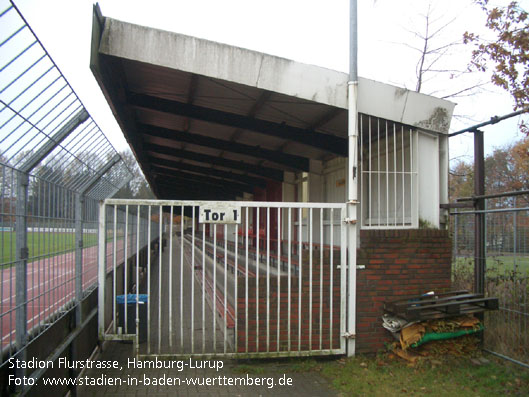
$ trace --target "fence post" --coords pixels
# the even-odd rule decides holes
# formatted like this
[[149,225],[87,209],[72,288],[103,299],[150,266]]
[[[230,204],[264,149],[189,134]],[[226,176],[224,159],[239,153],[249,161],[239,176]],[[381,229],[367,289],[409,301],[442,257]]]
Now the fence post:
[[[474,293],[484,293],[485,268],[486,264],[485,257],[485,207],[483,198],[476,198],[474,202],[475,210],[475,220],[474,235],[475,233],[474,272],[475,277],[474,284]],[[476,129],[474,131],[474,195],[478,197],[485,195],[485,188],[484,184],[485,180],[484,153],[484,136],[482,131]]]
[[[515,276],[517,271],[517,260],[516,262],[517,256],[517,211],[514,211],[513,216],[513,255],[513,276]],[[517,201],[515,196],[514,198],[514,208],[518,207],[517,206]]]
[[[16,307],[16,346],[18,353],[17,355],[18,359],[25,361],[26,355],[25,347],[27,343],[27,266],[29,253],[27,241],[27,207],[28,197],[29,175],[28,173],[17,171],[17,186],[15,234],[16,242]],[[22,378],[25,374],[25,369],[21,368],[17,368],[16,376]]]
[[104,201],[101,201],[99,205],[99,215],[98,238],[98,332],[100,341],[104,341],[105,329],[105,292],[106,270],[106,214]]
[[454,224],[453,243],[453,259],[455,260],[457,257],[458,237],[458,210],[454,208]]
[[75,196],[75,242],[76,246],[75,257],[75,288],[76,310],[76,325],[82,324],[82,312],[81,308],[82,294],[82,274],[83,268],[82,264],[83,260],[83,224],[82,217],[83,213],[84,197],[82,194],[77,193]]

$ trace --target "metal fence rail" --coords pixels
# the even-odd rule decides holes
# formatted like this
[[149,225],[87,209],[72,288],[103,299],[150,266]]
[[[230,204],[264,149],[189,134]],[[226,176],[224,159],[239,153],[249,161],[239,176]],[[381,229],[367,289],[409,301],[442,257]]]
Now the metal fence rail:
[[12,1],[0,0],[0,132],[0,315],[1,345],[0,366],[15,354],[23,353],[27,345],[62,316],[65,311],[74,307],[97,282],[97,228],[99,213],[98,201],[114,195],[132,176],[131,172],[87,111],[79,98]]
[[[346,260],[344,217],[346,207],[342,204],[316,203],[222,202],[222,206],[235,214],[231,223],[207,223],[202,216],[204,209],[219,206],[217,202],[134,200],[106,199],[102,205],[99,234],[111,237],[100,245],[99,300],[99,333],[105,340],[134,340],[137,355],[173,356],[178,355],[260,357],[342,354],[345,350]],[[109,246],[117,247],[120,234],[137,229],[138,246],[160,235],[158,249],[146,252],[149,256],[143,265],[139,262],[119,264],[114,255],[108,256]],[[146,301],[137,300],[133,306],[120,303],[115,299],[129,290],[133,283],[140,294],[145,294]],[[125,246],[140,258],[137,248]],[[110,313],[104,302],[113,302]]]
[[[491,351],[529,365],[529,208],[512,197],[506,200],[487,200],[486,208],[486,233],[485,256],[486,265],[485,278],[485,295],[499,297],[500,307],[498,311],[487,313],[485,319],[485,348]],[[474,284],[474,211],[452,213],[453,265],[453,281],[455,289],[462,288],[471,290]]]

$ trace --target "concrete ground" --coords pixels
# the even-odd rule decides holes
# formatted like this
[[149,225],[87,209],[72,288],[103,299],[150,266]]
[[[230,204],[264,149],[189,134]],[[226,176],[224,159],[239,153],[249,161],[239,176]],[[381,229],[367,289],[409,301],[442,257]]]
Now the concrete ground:
[[[210,302],[203,302],[200,278],[194,277],[189,248],[184,253],[184,267],[180,268],[181,242],[179,236],[174,236],[172,248],[165,250],[161,262],[161,270],[158,262],[154,263],[151,269],[150,309],[151,317],[149,340],[139,344],[143,362],[151,363],[151,367],[141,366],[134,360],[133,344],[121,342],[105,342],[102,353],[92,359],[94,363],[117,362],[117,368],[105,369],[87,369],[79,378],[85,385],[77,387],[78,396],[270,396],[330,396],[337,395],[330,387],[330,383],[318,373],[284,360],[256,361],[225,359],[191,359],[157,360],[153,354],[179,355],[179,357],[201,352],[222,354],[226,346],[227,352],[233,351],[233,347],[224,336],[222,318],[217,321],[214,332],[211,320],[216,316]],[[202,258],[200,252],[195,252],[195,266],[201,268]],[[218,270],[218,281],[223,279],[222,265]],[[171,262],[174,268],[170,273]],[[169,330],[170,322],[174,326]]]
[[[337,392],[331,389],[329,382],[317,372],[308,370],[293,369],[293,364],[275,360],[274,362],[258,361],[260,362],[212,359],[206,361],[184,359],[172,361],[173,368],[140,368],[131,361],[133,358],[132,345],[119,342],[107,342],[102,354],[93,359],[101,362],[108,360],[118,360],[120,369],[89,369],[80,376],[86,382],[100,383],[104,381],[107,385],[78,386],[78,396],[218,396],[338,396]],[[154,358],[149,358],[154,367],[156,363]],[[171,361],[164,361],[166,367]]]

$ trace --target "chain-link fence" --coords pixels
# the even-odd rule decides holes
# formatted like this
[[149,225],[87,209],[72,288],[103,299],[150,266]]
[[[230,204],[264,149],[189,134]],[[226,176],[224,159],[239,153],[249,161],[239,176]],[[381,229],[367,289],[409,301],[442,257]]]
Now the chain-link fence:
[[[528,304],[529,286],[529,207],[526,201],[520,198],[509,197],[500,199],[490,199],[486,201],[485,252],[486,269],[485,274],[485,295],[499,298],[499,310],[486,313],[485,320],[486,331],[484,341],[486,349],[529,365],[529,308]],[[474,212],[455,212],[451,218],[453,247],[453,288],[472,290],[474,283]]]

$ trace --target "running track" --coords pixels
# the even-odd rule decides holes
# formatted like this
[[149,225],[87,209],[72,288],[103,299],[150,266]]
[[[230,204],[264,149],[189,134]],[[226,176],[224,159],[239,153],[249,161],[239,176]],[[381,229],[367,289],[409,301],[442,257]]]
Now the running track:
[[[45,325],[49,320],[53,321],[53,315],[58,313],[75,299],[75,251],[65,253],[27,263],[27,329],[30,330],[39,325]],[[15,342],[16,292],[15,288],[16,282],[16,265],[2,269],[0,275],[0,315],[1,347],[4,348]],[[97,257],[99,248],[97,245],[83,249],[83,291],[97,283],[98,265]],[[124,258],[123,239],[117,242],[116,252],[117,264],[122,263]],[[107,243],[107,271],[113,267],[113,243]],[[130,255],[135,254],[135,248],[129,246],[128,251]]]

